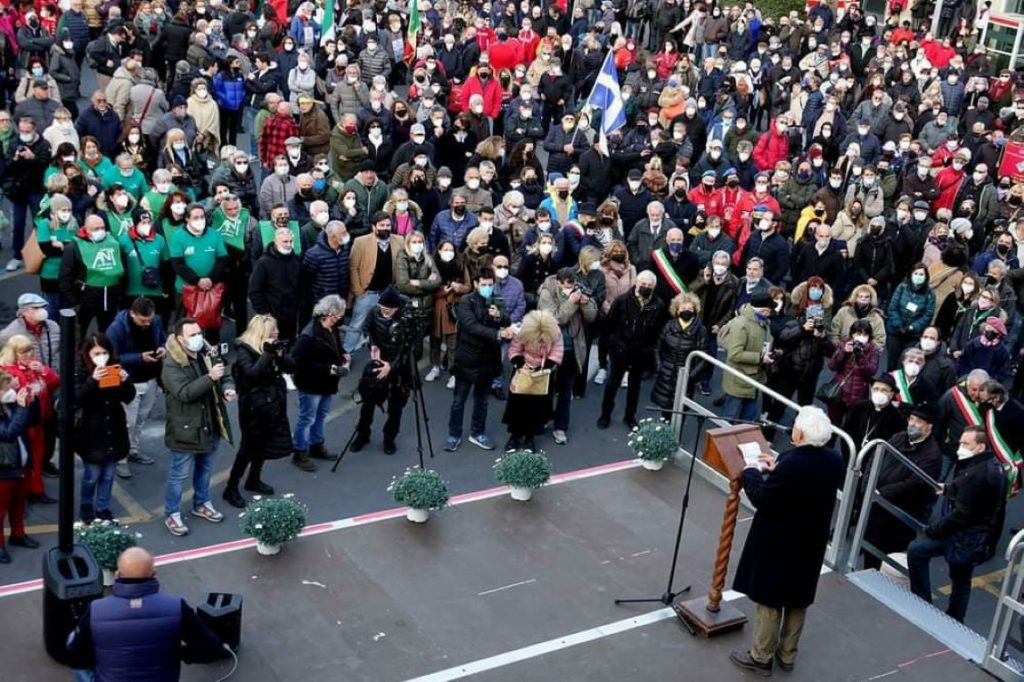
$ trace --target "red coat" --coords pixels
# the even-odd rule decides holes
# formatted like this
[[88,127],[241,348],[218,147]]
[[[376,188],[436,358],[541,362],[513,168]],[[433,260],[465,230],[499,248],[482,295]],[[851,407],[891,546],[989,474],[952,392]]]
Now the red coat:
[[937,69],[942,69],[947,67],[952,58],[956,56],[956,51],[951,47],[943,45],[943,43],[933,40],[922,40],[920,44],[929,62]]
[[703,206],[707,217],[712,215],[724,218],[724,210],[723,197],[721,191],[716,189],[705,191],[705,186],[702,184],[688,192],[688,197],[689,201],[695,204],[699,208]]
[[753,153],[753,158],[759,170],[764,171],[774,169],[776,164],[789,158],[789,140],[787,136],[778,132],[774,120],[769,123],[768,132],[762,135],[755,146]]
[[514,38],[510,38],[504,41],[496,41],[492,43],[488,49],[488,54],[490,58],[490,63],[495,73],[498,73],[503,70],[513,70],[518,64],[522,63],[522,45],[518,39]]
[[731,188],[727,186],[720,189],[720,193],[722,204],[722,213],[723,227],[728,235],[735,241],[736,236],[736,232],[733,231],[734,227],[738,230],[737,223],[733,223],[733,217],[736,213],[736,209],[743,197],[750,193],[740,188]]
[[536,58],[541,38],[537,33],[531,30],[529,31],[519,31],[518,39],[521,49],[521,62],[525,64],[530,64]]
[[484,98],[484,115],[494,120],[501,114],[502,97],[502,89],[496,78],[489,78],[486,85],[475,75],[468,78],[463,85],[461,95],[462,111],[470,111],[469,100],[472,95],[479,94]]
[[477,29],[476,35],[476,39],[480,47],[481,51],[487,51],[492,43],[496,42],[496,33],[491,27],[482,27]]
[[763,204],[774,213],[777,218],[781,218],[782,212],[777,200],[770,193],[760,198],[753,192],[745,192],[743,196],[738,203],[732,215],[731,225],[728,231],[737,243],[737,248],[733,256],[734,265],[739,264],[744,246],[750,235],[751,214],[756,206]]
[[940,192],[939,196],[932,204],[932,211],[935,212],[942,208],[952,209],[957,192],[962,182],[966,177],[966,172],[963,170],[958,171],[951,165],[940,170],[935,176],[935,180]]
[[680,57],[680,53],[676,51],[668,52],[661,50],[652,58],[656,67],[657,76],[662,79],[667,79],[675,67]]

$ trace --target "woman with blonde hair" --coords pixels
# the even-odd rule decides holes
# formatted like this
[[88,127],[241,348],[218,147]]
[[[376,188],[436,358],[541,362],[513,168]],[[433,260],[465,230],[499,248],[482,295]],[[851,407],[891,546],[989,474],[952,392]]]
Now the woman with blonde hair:
[[291,432],[287,411],[287,390],[283,374],[292,374],[296,368],[284,342],[280,341],[277,321],[271,315],[259,314],[251,318],[245,331],[236,341],[236,357],[232,370],[238,396],[239,423],[242,436],[222,498],[234,507],[243,508],[247,504],[237,488],[247,467],[249,472],[244,486],[245,490],[265,495],[274,495],[274,489],[262,481],[261,476],[264,460],[287,457],[293,450]]
[[[651,395],[652,402],[665,411],[672,410],[675,402],[676,386],[680,369],[684,367],[689,356],[693,351],[706,351],[708,344],[708,332],[701,319],[701,306],[699,297],[693,293],[685,292],[675,296],[670,303],[669,310],[670,319],[665,323],[660,333],[656,349],[656,376]],[[691,396],[697,382],[690,381],[688,388]],[[696,366],[690,369],[692,377],[698,375]],[[671,417],[663,412],[663,418]]]
[[[562,364],[564,349],[562,332],[555,317],[549,312],[536,310],[526,314],[519,330],[510,343],[508,354],[514,373],[502,422],[508,426],[509,436],[505,450],[510,451],[522,449],[532,451],[536,450],[534,436],[543,430],[544,426],[552,417],[554,379],[553,370]],[[526,376],[547,369],[547,390],[542,393],[523,393],[522,382]]]
[[0,351],[0,367],[18,379],[19,386],[28,390],[30,402],[37,400],[39,415],[28,428],[25,439],[29,449],[29,459],[25,469],[29,501],[46,504],[56,503],[57,499],[47,496],[42,475],[43,462],[48,460],[48,440],[46,436],[47,429],[55,426],[56,416],[53,398],[60,384],[60,375],[53,369],[43,364],[30,338],[23,335],[15,335],[10,338]]

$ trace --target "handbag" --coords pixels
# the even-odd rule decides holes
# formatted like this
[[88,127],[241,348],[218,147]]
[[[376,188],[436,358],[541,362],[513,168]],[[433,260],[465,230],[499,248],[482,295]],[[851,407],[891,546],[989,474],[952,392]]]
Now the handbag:
[[29,236],[25,241],[22,251],[21,259],[24,263],[24,269],[27,274],[38,274],[45,259],[45,255],[39,246],[37,230],[33,230]]
[[551,369],[532,370],[526,367],[520,367],[514,374],[510,383],[510,390],[512,394],[519,395],[547,395],[549,391],[550,385]]
[[182,290],[182,304],[187,316],[195,320],[203,330],[218,329],[222,326],[221,307],[225,288],[223,283],[216,283],[208,290],[204,291],[195,285],[185,285]]
[[815,398],[827,404],[833,404],[839,402],[842,397],[842,389],[849,377],[849,375],[841,381],[836,381],[835,378],[821,385],[815,392]]
[[137,258],[142,267],[141,278],[142,285],[148,288],[153,288],[160,289],[162,283],[159,268],[155,267],[147,266],[144,262],[140,252],[139,251],[137,241],[131,240]]

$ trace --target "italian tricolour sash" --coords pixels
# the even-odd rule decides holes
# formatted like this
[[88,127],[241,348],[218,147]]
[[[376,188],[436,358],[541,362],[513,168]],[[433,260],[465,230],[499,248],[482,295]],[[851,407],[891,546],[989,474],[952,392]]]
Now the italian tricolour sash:
[[996,410],[989,410],[985,417],[985,424],[988,435],[989,442],[997,458],[1002,464],[1007,475],[1009,495],[1013,496],[1020,492],[1021,485],[1020,476],[1020,470],[1022,463],[1021,455],[1012,450],[1001,435],[996,425],[995,418]]
[[962,415],[967,426],[981,426],[983,421],[977,407],[963,392],[958,386],[954,386],[951,390],[954,401]]
[[900,403],[901,402],[908,405],[913,404],[910,389],[910,385],[903,370],[897,370],[890,373],[894,379],[897,386]]
[[687,292],[689,291],[687,287],[678,274],[663,249],[657,249],[652,254],[654,263],[662,277],[666,281],[676,294]]

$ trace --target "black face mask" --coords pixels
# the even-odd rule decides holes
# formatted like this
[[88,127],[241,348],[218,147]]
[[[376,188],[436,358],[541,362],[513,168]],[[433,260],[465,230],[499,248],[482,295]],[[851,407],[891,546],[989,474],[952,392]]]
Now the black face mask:
[[376,234],[379,241],[386,241],[390,239],[391,233],[391,229],[385,229],[381,230],[377,230]]
[[679,313],[679,318],[685,322],[692,321],[695,317],[695,312],[691,310],[684,310]]
[[453,206],[451,210],[453,214],[457,216],[461,216],[465,214],[466,210],[466,206]]
[[649,299],[653,294],[653,288],[647,287],[640,287],[638,290],[638,295],[643,299]]
[[854,307],[857,314],[862,316],[869,311],[871,307],[871,303],[865,304],[859,303],[855,303]]
[[623,265],[626,261],[626,255],[620,253],[618,254],[613,254],[610,258],[612,261]]
[[569,191],[567,190],[559,190],[557,193],[559,198],[561,199],[565,199],[569,196]]
[[727,181],[727,185],[732,188],[733,188],[739,185],[739,180],[735,178],[731,178]]
[[996,247],[996,251],[1000,254],[1005,254],[1009,252],[1010,248],[1009,246],[1005,245],[997,245]]
[[989,329],[984,332],[985,338],[990,341],[994,341],[999,338],[999,333],[995,330]]
[[686,194],[686,189],[682,187],[675,189],[674,194],[677,198],[682,199]]

